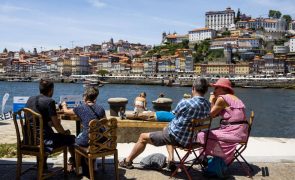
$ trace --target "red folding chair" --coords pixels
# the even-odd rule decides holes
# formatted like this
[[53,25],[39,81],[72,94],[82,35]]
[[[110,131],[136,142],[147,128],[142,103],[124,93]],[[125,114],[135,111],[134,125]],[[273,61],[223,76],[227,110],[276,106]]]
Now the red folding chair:
[[[204,144],[196,143],[195,141],[197,134],[201,131],[210,131],[212,119],[211,117],[208,117],[204,119],[193,119],[192,122],[192,129],[191,127],[192,134],[190,138],[188,147],[180,147],[174,146],[174,149],[179,159],[179,163],[175,171],[172,173],[171,178],[175,176],[177,173],[179,169],[183,169],[183,170],[186,174],[189,180],[193,179],[192,178],[188,172],[191,167],[195,164],[199,164],[197,163],[200,162],[200,158],[205,152],[207,144],[208,136],[209,133],[206,133],[205,142]],[[185,155],[181,158],[180,154],[177,149],[183,150],[186,151]],[[195,159],[187,161],[188,157],[192,154],[194,154],[195,158]],[[192,162],[190,167],[188,168],[184,165],[190,162]],[[199,151],[199,155],[197,155],[196,151]]]
[[[234,158],[229,164],[229,165],[233,163],[234,160],[238,160],[237,161],[241,166],[245,172],[250,176],[248,177],[252,177],[251,173],[254,171],[252,167],[250,165],[242,155],[242,154],[247,147],[248,142],[252,126],[254,118],[254,111],[251,111],[250,117],[248,123],[248,136],[246,140],[247,141],[240,142],[236,149],[234,154]],[[246,165],[247,167],[241,162],[242,160]],[[239,158],[241,158],[241,160],[240,162]]]

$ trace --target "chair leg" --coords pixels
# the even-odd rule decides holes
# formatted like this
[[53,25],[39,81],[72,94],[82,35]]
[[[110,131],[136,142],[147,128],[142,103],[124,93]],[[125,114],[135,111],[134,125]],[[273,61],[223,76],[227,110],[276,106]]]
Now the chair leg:
[[67,163],[67,148],[68,147],[64,148],[63,153],[64,167],[64,174],[67,175],[68,174]]
[[76,163],[75,161],[76,165],[76,175],[78,175],[82,172],[80,172],[81,162],[81,155],[77,152],[75,150],[75,159]]
[[39,155],[38,160],[38,178],[36,179],[41,180],[42,179],[43,171],[44,161],[44,157],[40,157]]
[[114,155],[114,164],[115,168],[116,180],[119,180],[119,176],[118,165],[118,151],[116,151]]
[[184,164],[186,160],[189,156],[191,153],[191,151],[188,151],[182,159],[179,154],[175,148],[175,151],[180,161],[180,162],[176,169],[172,174],[170,177],[171,178],[175,176],[180,168],[184,170],[189,180],[193,180],[192,179],[186,168]]
[[93,159],[89,158],[88,158],[88,164],[89,168],[90,180],[94,180],[94,167],[93,164],[94,166]]
[[105,156],[102,157],[102,163],[101,161],[102,167],[102,171],[105,172]]
[[19,151],[17,154],[17,164],[16,175],[16,179],[19,180],[21,175],[22,161],[22,155]]

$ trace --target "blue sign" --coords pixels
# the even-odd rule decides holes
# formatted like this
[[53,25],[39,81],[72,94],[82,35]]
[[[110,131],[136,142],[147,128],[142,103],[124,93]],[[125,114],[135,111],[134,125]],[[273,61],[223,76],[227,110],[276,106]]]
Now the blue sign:
[[29,98],[30,97],[23,96],[19,96],[17,97],[13,97],[13,112],[16,112],[21,109],[25,107],[26,103]]

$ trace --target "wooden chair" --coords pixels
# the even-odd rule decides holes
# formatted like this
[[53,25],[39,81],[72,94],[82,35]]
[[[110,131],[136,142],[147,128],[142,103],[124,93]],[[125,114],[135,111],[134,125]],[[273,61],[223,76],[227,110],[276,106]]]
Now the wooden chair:
[[[188,179],[191,180],[192,178],[188,172],[188,171],[194,164],[198,164],[201,160],[200,159],[205,152],[207,145],[208,137],[209,133],[206,133],[205,139],[205,143],[203,144],[197,143],[196,144],[194,140],[198,137],[196,137],[199,132],[204,131],[210,131],[211,127],[212,118],[210,117],[206,117],[208,118],[200,119],[193,119],[192,122],[192,127],[191,129],[192,133],[190,138],[190,142],[188,146],[189,147],[178,147],[174,146],[174,149],[180,161],[176,169],[172,174],[171,177],[174,177],[177,173],[179,168],[183,169],[186,174]],[[180,149],[186,151],[185,156],[181,157],[177,149]],[[187,158],[191,155],[189,154],[194,154],[195,158],[191,161],[187,161]],[[191,162],[192,161],[191,165],[188,170],[185,165],[187,163]],[[197,155],[196,151],[199,151],[199,155]]]
[[[118,168],[118,152],[116,148],[117,146],[117,120],[118,119],[114,118],[109,119],[109,120],[105,118],[99,120],[97,119],[91,120],[89,123],[89,146],[87,147],[83,147],[76,145],[75,148],[76,170],[77,176],[79,173],[79,168],[81,165],[81,156],[82,156],[88,159],[88,162],[90,177],[91,180],[94,180],[94,160],[99,157],[102,157],[102,162],[103,168],[104,170],[104,160],[105,156],[112,155],[114,155],[114,163],[116,176],[115,176],[117,180],[119,179]],[[104,129],[103,133],[100,129]]]
[[59,148],[54,149],[52,153],[54,153],[62,151],[64,154],[64,168],[57,168],[49,173],[44,173],[43,167],[45,162],[45,157],[49,154],[45,154],[44,148],[43,125],[43,120],[41,115],[28,108],[24,108],[13,114],[13,120],[15,125],[17,140],[17,164],[16,179],[20,179],[20,176],[26,172],[32,168],[30,168],[23,172],[21,172],[22,162],[22,155],[27,155],[36,156],[37,160],[37,164],[38,174],[37,179],[44,179],[53,175],[62,170],[67,174],[67,146],[57,147]]
[[[242,154],[247,147],[248,142],[254,119],[254,111],[251,111],[250,117],[248,121],[248,135],[246,141],[240,142],[236,149],[234,154],[234,158],[229,164],[230,166],[235,159],[239,163],[245,172],[251,177],[251,172],[253,172],[254,171],[252,167],[250,165],[242,155]],[[243,162],[247,165],[248,168],[245,167],[239,159],[240,158],[241,158]]]

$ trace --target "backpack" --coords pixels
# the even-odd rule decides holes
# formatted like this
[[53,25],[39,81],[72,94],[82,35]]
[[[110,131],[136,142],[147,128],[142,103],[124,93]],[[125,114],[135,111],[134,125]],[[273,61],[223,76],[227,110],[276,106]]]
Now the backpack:
[[225,178],[225,173],[228,167],[227,166],[225,162],[222,158],[214,156],[215,157],[212,157],[208,158],[208,166],[203,169],[204,175],[208,177],[212,177]]

